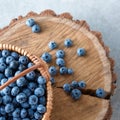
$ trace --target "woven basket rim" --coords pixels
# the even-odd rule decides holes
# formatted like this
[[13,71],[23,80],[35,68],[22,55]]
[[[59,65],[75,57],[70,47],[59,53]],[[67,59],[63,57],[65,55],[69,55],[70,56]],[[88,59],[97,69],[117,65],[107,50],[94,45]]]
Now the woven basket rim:
[[43,116],[42,120],[50,120],[50,117],[52,109],[53,94],[52,92],[53,92],[50,80],[50,75],[48,71],[48,67],[46,63],[41,59],[36,56],[31,54],[25,50],[16,46],[9,44],[0,44],[0,50],[6,49],[7,50],[14,51],[22,55],[24,55],[28,57],[34,64],[37,64],[38,62],[42,64],[41,65],[38,69],[42,75],[43,76],[45,77],[47,81],[46,85],[47,89],[47,103],[46,107],[47,109]]

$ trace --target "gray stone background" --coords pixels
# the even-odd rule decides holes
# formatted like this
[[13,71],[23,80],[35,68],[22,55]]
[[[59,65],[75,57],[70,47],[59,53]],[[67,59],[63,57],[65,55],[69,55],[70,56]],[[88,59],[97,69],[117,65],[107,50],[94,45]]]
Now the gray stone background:
[[69,12],[73,15],[74,19],[82,19],[87,20],[88,23],[91,27],[91,29],[96,30],[102,32],[103,38],[105,43],[110,47],[111,51],[111,57],[113,57],[114,58],[116,62],[115,71],[117,73],[118,79],[117,83],[117,87],[116,91],[114,95],[111,99],[111,101],[113,109],[113,113],[112,118],[111,120],[120,120],[120,95],[120,46],[120,0],[45,0],[0,0],[0,28],[2,28],[7,25],[8,25],[11,19],[16,17],[20,15],[24,15],[23,16],[27,14],[27,12],[31,11],[31,10],[36,12],[39,13],[39,12],[44,10],[45,9],[52,9],[57,12],[55,13]]

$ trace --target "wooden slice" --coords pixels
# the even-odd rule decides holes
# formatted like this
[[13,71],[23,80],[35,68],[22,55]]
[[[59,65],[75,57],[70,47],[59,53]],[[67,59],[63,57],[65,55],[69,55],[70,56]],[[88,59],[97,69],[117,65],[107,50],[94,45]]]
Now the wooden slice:
[[[60,15],[56,15],[52,10],[47,10],[39,14],[31,12],[25,17],[19,16],[18,19],[14,19],[9,26],[0,31],[0,43],[6,43],[13,44],[25,49],[33,54],[37,55],[39,57],[45,52],[49,52],[52,56],[52,61],[49,65],[55,65],[56,67],[55,60],[56,59],[55,54],[56,50],[61,49],[65,51],[65,60],[67,68],[73,68],[75,74],[71,75],[61,75],[58,73],[56,77],[56,83],[54,87],[54,103],[52,115],[50,120],[102,120],[107,118],[111,115],[110,110],[109,97],[108,100],[101,99],[91,96],[91,94],[87,95],[83,95],[79,101],[74,101],[59,88],[56,87],[62,87],[64,83],[69,83],[73,80],[78,80],[76,81],[84,80],[87,84],[86,90],[95,92],[96,88],[102,88],[106,91],[108,96],[112,96],[111,95],[114,89],[115,75],[113,72],[114,62],[113,60],[109,58],[109,49],[103,43],[100,33],[95,31],[90,31],[89,27],[85,21],[81,21],[77,20],[77,21],[72,20],[72,16],[68,13],[64,13]],[[39,24],[41,28],[41,32],[36,34],[31,32],[31,28],[25,25],[25,23],[28,18],[33,18]],[[78,47],[82,47],[86,49],[87,53],[85,57],[78,57],[76,53]],[[68,38],[73,39],[73,47],[69,48],[64,47],[64,40]],[[53,50],[49,50],[48,43],[53,40],[58,44],[58,48]]]

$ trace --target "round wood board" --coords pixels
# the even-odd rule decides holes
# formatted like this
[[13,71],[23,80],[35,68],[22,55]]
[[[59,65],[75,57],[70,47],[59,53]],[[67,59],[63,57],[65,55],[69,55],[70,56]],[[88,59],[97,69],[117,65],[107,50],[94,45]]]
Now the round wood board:
[[[104,45],[102,41],[101,34],[98,32],[90,30],[88,25],[87,25],[86,21],[72,20],[72,16],[68,13],[63,13],[57,16],[52,10],[47,10],[37,14],[32,12],[28,13],[25,17],[19,16],[18,19],[13,19],[8,27],[6,27],[0,31],[0,42],[15,45],[19,47],[23,48],[29,52],[38,56],[39,57],[45,52],[49,52],[52,56],[52,61],[49,65],[55,65],[55,58],[56,60],[55,54],[56,50],[61,49],[65,51],[65,56],[66,66],[74,69],[74,75],[61,75],[58,73],[55,77],[56,83],[53,87],[54,95],[53,108],[51,116],[51,120],[105,120],[110,119],[111,111],[110,103],[109,99],[114,89],[115,75],[113,72],[114,62],[109,56],[109,48]],[[70,83],[73,79],[78,81],[83,80],[87,83],[86,91],[88,91],[88,94],[83,94],[79,101],[74,101],[69,95],[65,94],[63,90],[59,87],[62,87],[64,83]],[[28,18],[33,18],[40,25],[41,29],[41,33],[32,33],[31,28],[25,25],[25,23]],[[96,88],[103,88],[106,92],[108,97],[105,99],[101,99],[94,96],[89,91],[95,92]],[[78,47],[82,47],[86,49],[87,53],[85,57],[77,57],[76,51]],[[69,48],[64,47],[64,40],[68,38],[73,39],[73,47]],[[58,44],[58,48],[53,50],[49,50],[48,43],[53,40]]]

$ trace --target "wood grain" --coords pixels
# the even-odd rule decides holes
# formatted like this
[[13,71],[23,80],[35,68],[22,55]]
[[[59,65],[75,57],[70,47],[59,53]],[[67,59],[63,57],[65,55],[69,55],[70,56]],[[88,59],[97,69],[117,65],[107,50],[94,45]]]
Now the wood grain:
[[[83,80],[87,83],[86,89],[90,89],[90,90],[94,91],[98,88],[103,88],[107,93],[107,94],[111,95],[113,88],[113,77],[113,65],[108,57],[109,56],[109,52],[107,48],[103,43],[101,39],[101,34],[98,32],[90,31],[88,24],[84,21],[73,21],[71,15],[67,13],[64,13],[60,15],[57,15],[53,12],[55,11],[47,10],[39,14],[31,12],[25,17],[19,17],[19,20],[15,19],[11,22],[10,26],[9,26],[0,31],[0,43],[6,43],[13,44],[25,49],[31,53],[37,55],[39,58],[43,52],[49,52],[52,56],[52,61],[49,65],[55,65],[55,58],[56,60],[55,54],[56,50],[61,49],[65,51],[65,58],[66,66],[74,70],[74,75],[67,75],[63,76],[58,73],[56,77],[56,84],[54,88],[54,102],[53,111],[52,115],[51,120],[62,120],[60,119],[67,120],[102,120],[105,118],[108,118],[109,106],[109,100],[105,100],[93,97],[89,95],[84,95],[79,101],[75,102],[71,100],[69,96],[65,95],[65,93],[60,89],[55,87],[60,87],[65,83],[70,83],[73,79],[78,81]],[[41,32],[37,34],[31,32],[31,28],[30,28],[25,25],[25,21],[30,17],[34,19],[39,24],[41,28]],[[85,57],[77,57],[76,51],[80,47],[86,48],[87,54]],[[70,48],[64,48],[64,40],[67,38],[72,38],[74,46]],[[58,44],[58,48],[54,50],[49,50],[48,44],[52,39]],[[107,113],[107,117],[106,116]]]

